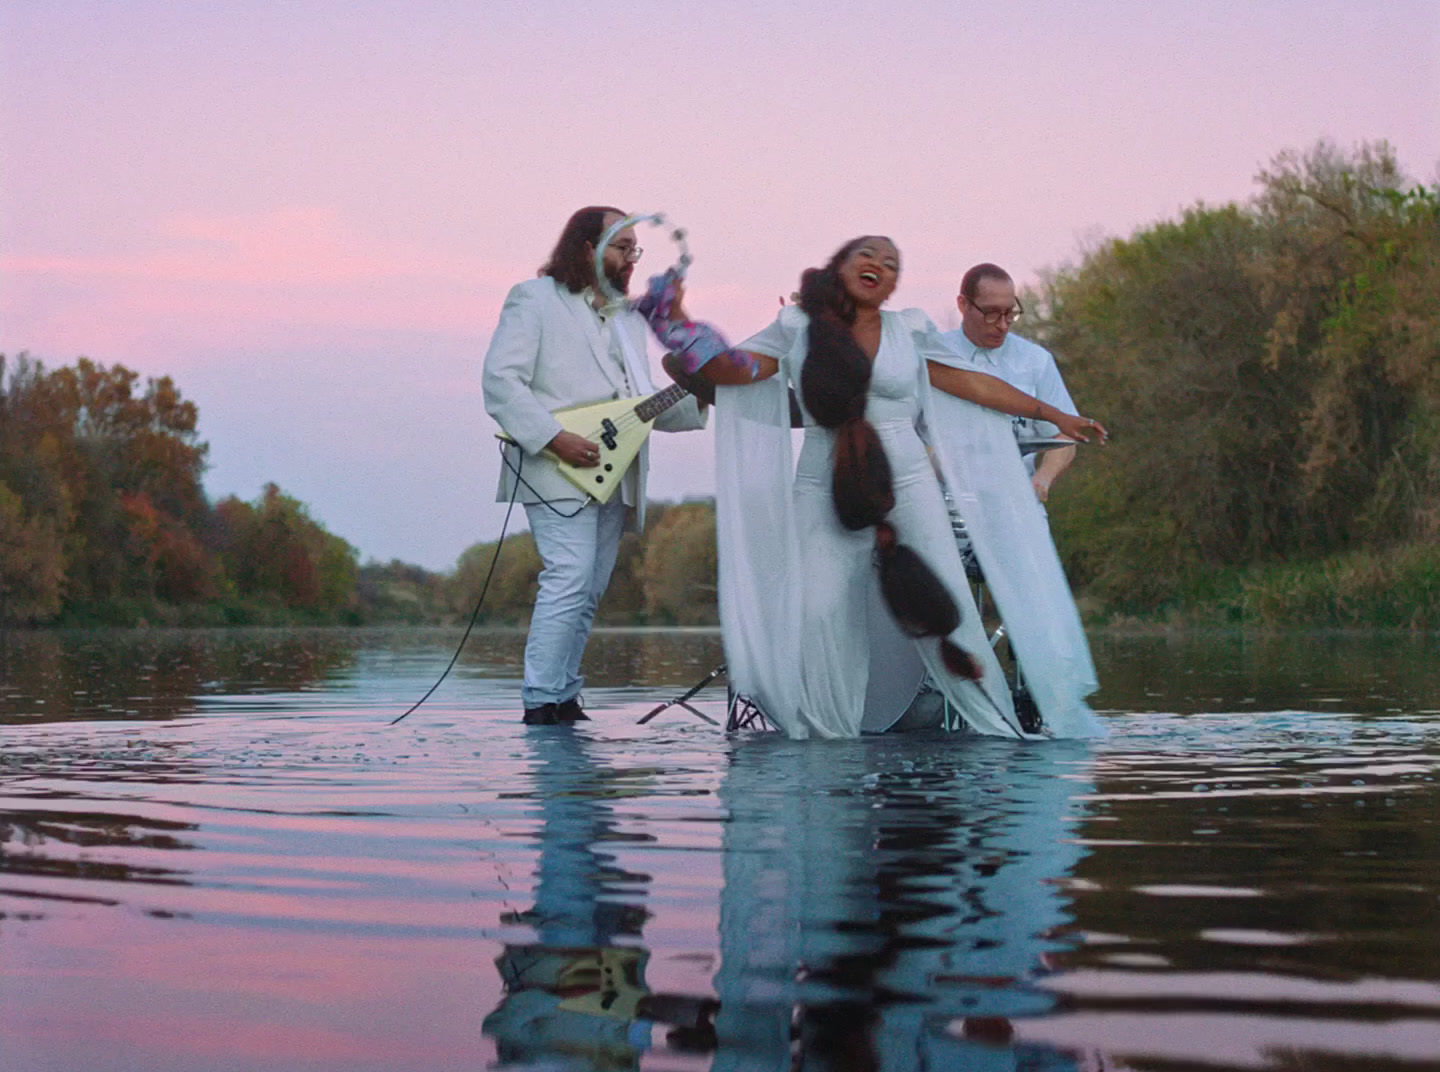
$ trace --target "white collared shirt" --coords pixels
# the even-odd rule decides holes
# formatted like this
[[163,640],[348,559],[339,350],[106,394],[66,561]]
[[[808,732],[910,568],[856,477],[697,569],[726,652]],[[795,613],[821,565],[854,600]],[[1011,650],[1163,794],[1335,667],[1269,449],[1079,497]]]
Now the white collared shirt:
[[[1048,404],[1068,413],[1077,412],[1052,354],[1046,349],[1012,332],[1008,334],[1001,346],[991,349],[979,347],[968,338],[962,328],[941,333],[941,339],[950,349],[976,369],[994,376]],[[1051,437],[1058,434],[1058,428],[1048,422],[1016,417],[1014,423],[1017,438]],[[1025,457],[1027,468],[1033,472],[1038,454]]]
[[615,317],[613,313],[608,315],[603,310],[602,299],[594,287],[587,287],[580,293],[596,319],[597,328],[606,353],[619,370],[628,397],[640,394],[633,382],[628,370],[624,353],[613,329]]

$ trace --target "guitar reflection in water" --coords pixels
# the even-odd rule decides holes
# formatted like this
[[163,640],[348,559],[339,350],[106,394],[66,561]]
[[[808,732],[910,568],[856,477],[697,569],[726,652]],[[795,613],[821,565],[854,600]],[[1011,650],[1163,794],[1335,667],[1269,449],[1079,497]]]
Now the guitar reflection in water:
[[722,966],[716,977],[718,1049],[712,1072],[845,1072],[949,1069],[1054,1072],[1120,1067],[1107,1059],[1025,1042],[1025,1021],[1054,1012],[1059,999],[1040,985],[1059,957],[1078,943],[1064,884],[1084,850],[1075,841],[1084,796],[1092,790],[1089,744],[1078,740],[1029,744],[973,738],[935,750],[916,748],[917,741],[873,736],[838,749],[791,741],[736,749],[721,794],[728,810],[721,917]]
[[623,870],[600,846],[620,841],[612,801],[631,795],[633,774],[596,765],[589,753],[590,742],[566,728],[526,738],[534,754],[532,794],[541,842],[533,906],[527,911],[502,915],[503,924],[530,926],[538,939],[534,943],[506,944],[496,963],[504,984],[503,1000],[483,1022],[483,1032],[495,1040],[500,1064],[544,1062],[558,1058],[587,1058],[600,1068],[637,1068],[657,1026],[664,1026],[671,1051],[702,1053],[715,1049],[714,998],[652,993],[643,978],[649,953],[639,941],[648,914],[641,901],[650,876]]

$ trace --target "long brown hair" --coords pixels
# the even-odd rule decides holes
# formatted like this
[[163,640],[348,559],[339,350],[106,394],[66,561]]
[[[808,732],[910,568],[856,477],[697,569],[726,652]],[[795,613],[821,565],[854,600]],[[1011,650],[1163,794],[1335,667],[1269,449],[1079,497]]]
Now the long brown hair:
[[978,678],[978,664],[947,638],[960,625],[960,609],[945,585],[914,549],[900,542],[896,529],[886,519],[895,504],[891,467],[876,430],[865,415],[873,364],[853,336],[857,309],[838,272],[853,253],[876,236],[861,236],[844,244],[823,268],[807,270],[802,276],[798,302],[809,317],[807,354],[800,376],[800,390],[806,407],[820,425],[836,433],[832,480],[833,504],[841,524],[853,531],[874,527],[876,560],[882,592],[899,626],[912,636],[940,636],[940,652],[945,665],[956,675]]
[[576,211],[569,219],[548,259],[536,274],[553,278],[572,293],[578,293],[595,282],[593,259],[594,250],[605,229],[604,220],[608,214],[625,215],[621,210],[608,206],[588,206]]

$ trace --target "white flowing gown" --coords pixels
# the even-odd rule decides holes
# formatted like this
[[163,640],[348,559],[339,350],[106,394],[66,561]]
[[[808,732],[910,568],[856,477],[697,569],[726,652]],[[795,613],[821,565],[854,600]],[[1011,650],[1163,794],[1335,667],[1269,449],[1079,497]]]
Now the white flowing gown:
[[[896,626],[866,612],[874,597],[873,530],[850,532],[838,522],[831,500],[833,434],[807,416],[798,465],[792,464],[787,383],[798,384],[806,350],[808,317],[788,306],[774,323],[739,348],[779,359],[782,374],[757,384],[717,390],[717,508],[722,622],[729,675],[736,690],[752,699],[780,729],[793,738],[858,736],[871,675],[889,673],[883,653],[894,650]],[[1016,449],[1008,417],[929,389],[926,358],[959,364],[922,311],[885,312],[881,346],[876,355],[866,414],[882,439],[892,470],[896,504],[888,518],[902,542],[914,548],[945,584],[961,609],[962,622],[950,639],[982,663],[981,682],[959,679],[942,666],[937,637],[912,641],[930,677],[971,727],[985,734],[1023,737],[1002,672],[992,653],[970,593],[936,469],[937,463],[964,519],[1050,736],[1094,736],[1104,731],[1083,698],[1097,687],[1089,650],[1045,522]]]

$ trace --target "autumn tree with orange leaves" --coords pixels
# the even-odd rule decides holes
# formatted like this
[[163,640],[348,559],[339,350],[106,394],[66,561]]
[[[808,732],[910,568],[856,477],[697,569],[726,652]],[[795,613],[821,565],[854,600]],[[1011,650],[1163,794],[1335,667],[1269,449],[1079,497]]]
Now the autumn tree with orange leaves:
[[317,614],[335,614],[353,598],[356,566],[354,549],[309,518],[303,507],[270,485],[255,505],[230,500],[212,508],[201,484],[208,446],[197,438],[198,411],[168,376],[140,382],[134,371],[81,358],[72,366],[52,369],[23,355],[11,360],[0,357],[0,621],[42,623],[58,619],[123,623],[167,618],[167,608],[206,605],[230,610],[218,620],[245,620],[247,598]]

